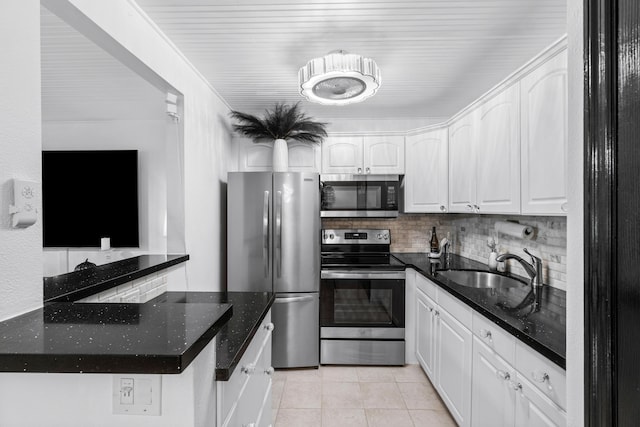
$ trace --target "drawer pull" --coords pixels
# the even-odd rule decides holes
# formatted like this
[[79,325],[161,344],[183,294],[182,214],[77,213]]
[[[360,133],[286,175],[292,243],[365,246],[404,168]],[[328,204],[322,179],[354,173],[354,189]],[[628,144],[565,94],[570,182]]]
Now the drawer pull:
[[481,329],[480,332],[480,336],[489,340],[490,341],[492,341],[492,335],[491,331],[485,329]]
[[268,331],[272,331],[274,328],[274,324],[271,322],[267,324],[263,327]]
[[510,375],[508,372],[504,372],[504,371],[499,370],[498,369],[497,374],[501,379],[507,381],[505,380],[510,380]]
[[245,373],[247,375],[252,375],[255,371],[256,368],[255,365],[251,364],[247,365],[246,365],[241,368],[241,372]]
[[270,367],[266,369],[265,368],[264,373],[268,376],[272,376],[274,373],[274,368],[272,367]]
[[547,387],[549,391],[553,391],[553,387],[550,383],[550,379],[549,375],[545,372],[534,371],[531,375],[534,381],[535,381],[539,383],[547,383]]
[[513,390],[522,392],[522,388],[523,388],[521,383],[513,382],[515,381],[510,381],[510,384]]

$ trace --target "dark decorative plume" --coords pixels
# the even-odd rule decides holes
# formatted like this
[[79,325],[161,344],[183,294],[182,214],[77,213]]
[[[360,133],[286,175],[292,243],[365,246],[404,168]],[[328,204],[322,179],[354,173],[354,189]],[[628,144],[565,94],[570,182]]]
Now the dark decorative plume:
[[289,105],[281,103],[277,103],[272,110],[266,110],[262,119],[252,115],[236,111],[231,111],[229,115],[240,123],[232,125],[235,131],[256,141],[267,139],[276,139],[295,140],[312,143],[319,143],[327,134],[325,129],[326,123],[316,122],[299,110],[299,102],[293,105]]

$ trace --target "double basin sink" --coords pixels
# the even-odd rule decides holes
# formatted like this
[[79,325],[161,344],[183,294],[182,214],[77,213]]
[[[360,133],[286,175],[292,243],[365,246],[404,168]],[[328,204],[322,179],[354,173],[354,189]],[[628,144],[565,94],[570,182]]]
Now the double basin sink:
[[481,289],[501,289],[526,286],[528,283],[516,278],[493,272],[468,270],[445,270],[437,272],[438,276],[465,287]]

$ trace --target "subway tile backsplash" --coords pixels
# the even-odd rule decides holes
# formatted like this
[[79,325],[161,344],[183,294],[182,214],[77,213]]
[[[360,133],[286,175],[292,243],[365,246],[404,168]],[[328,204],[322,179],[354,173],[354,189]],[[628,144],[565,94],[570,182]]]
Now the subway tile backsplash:
[[[497,239],[499,252],[512,252],[528,260],[530,259],[521,249],[526,248],[543,260],[543,278],[545,283],[557,288],[566,289],[566,240],[567,234],[566,217],[518,216],[505,215],[425,214],[401,214],[396,218],[323,218],[323,228],[379,228],[390,229],[392,242],[391,247],[392,252],[428,252],[432,227],[435,226],[439,239],[446,237],[452,242],[451,252],[482,262],[487,264],[490,251],[486,240],[491,237]],[[495,221],[514,221],[534,227],[535,231],[533,239],[527,240],[496,233],[494,227]],[[517,261],[510,260],[507,267],[509,271],[522,276],[528,276]]]

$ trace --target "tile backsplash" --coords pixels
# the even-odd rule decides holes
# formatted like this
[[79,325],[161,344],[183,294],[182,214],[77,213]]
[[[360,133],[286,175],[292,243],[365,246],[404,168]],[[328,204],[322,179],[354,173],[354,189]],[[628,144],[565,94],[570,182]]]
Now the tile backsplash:
[[[401,214],[396,218],[323,218],[323,228],[377,228],[390,229],[392,243],[391,248],[392,252],[428,252],[432,227],[435,226],[439,238],[447,237],[451,242],[451,252],[487,264],[490,251],[486,240],[491,237],[496,238],[498,251],[514,253],[529,261],[529,257],[521,249],[526,248],[543,260],[543,278],[545,283],[557,288],[566,289],[566,244],[567,230],[566,217],[516,216],[507,215],[425,214]],[[496,221],[513,221],[534,227],[534,236],[530,241],[497,233],[494,228]],[[508,271],[527,277],[526,273],[517,261],[509,260]]]

